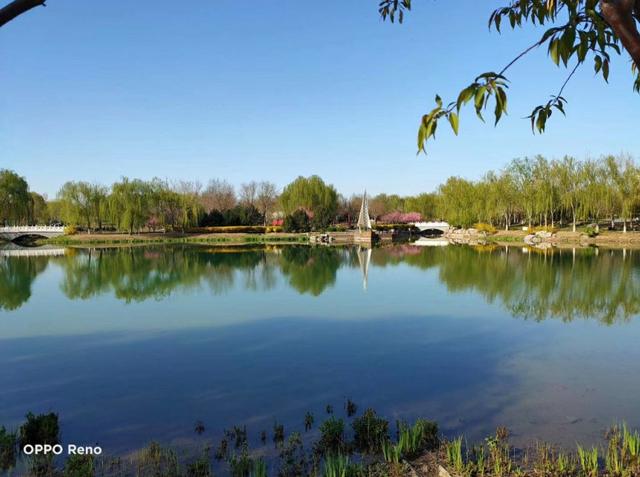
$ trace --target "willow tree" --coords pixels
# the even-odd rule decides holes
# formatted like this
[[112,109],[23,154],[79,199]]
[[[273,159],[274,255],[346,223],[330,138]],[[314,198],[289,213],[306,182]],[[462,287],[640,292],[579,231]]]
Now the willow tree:
[[8,224],[13,225],[24,223],[28,218],[31,201],[28,184],[25,179],[13,171],[2,169],[0,172],[0,225]]
[[116,225],[119,230],[126,230],[130,233],[137,232],[145,226],[150,217],[151,209],[151,188],[148,183],[138,179],[131,180],[125,177],[121,181],[113,184],[109,201],[109,208],[112,220]]
[[288,185],[284,188],[280,197],[280,201],[285,213],[290,214],[300,209],[304,209],[312,214],[314,224],[317,228],[327,226],[334,218],[337,210],[338,202],[338,195],[334,187],[325,183],[319,176],[314,175],[307,178],[301,176]]
[[633,212],[638,202],[638,196],[640,193],[640,172],[633,162],[630,158],[616,158],[611,156],[606,158],[606,164],[611,178],[616,187],[616,191],[618,196],[619,214],[623,221],[623,232],[627,233],[627,223],[632,217]]
[[70,224],[77,225],[81,224],[85,226],[89,233],[94,225],[101,229],[106,212],[107,202],[107,190],[104,186],[82,182],[77,182],[69,181],[63,185],[59,192],[57,197],[60,202],[62,217],[65,222]]
[[[548,101],[534,107],[529,116],[533,131],[544,132],[548,120],[555,111],[564,114],[566,101],[563,94],[568,82],[578,69],[590,63],[604,81],[608,81],[610,66],[613,57],[628,54],[632,60],[633,89],[640,92],[640,34],[637,27],[640,17],[640,0],[505,0],[506,5],[493,11],[489,16],[489,26],[498,32],[506,25],[513,29],[526,24],[543,27],[543,31],[536,41],[520,52],[514,53],[515,57],[503,67],[481,73],[459,92],[458,97],[445,104],[440,96],[436,96],[434,108],[422,117],[419,128],[417,144],[419,151],[424,151],[427,141],[434,137],[440,120],[447,120],[457,136],[459,128],[459,115],[462,108],[470,103],[479,119],[484,120],[485,110],[491,106],[496,125],[507,111],[509,81],[507,76],[511,67],[535,50],[543,48],[547,50],[550,60],[557,65],[567,69],[568,75]],[[397,20],[401,23],[412,4],[412,0],[382,0],[379,5],[379,11],[383,19]]]

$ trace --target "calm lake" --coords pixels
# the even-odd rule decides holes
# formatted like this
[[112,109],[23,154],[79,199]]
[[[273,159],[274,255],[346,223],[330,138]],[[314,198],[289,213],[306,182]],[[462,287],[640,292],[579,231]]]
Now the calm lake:
[[[321,420],[329,403],[339,412],[350,397],[361,411],[370,406],[391,420],[424,417],[438,421],[445,435],[481,439],[503,424],[513,431],[514,443],[541,439],[573,447],[576,442],[597,442],[609,425],[621,420],[640,428],[640,251],[594,249],[533,251],[515,247],[424,247],[401,245],[372,249],[295,246],[231,248],[180,245],[95,249],[52,249],[26,253],[4,248],[0,256],[0,426],[18,427],[27,412],[59,412],[63,443],[100,444],[106,453],[123,453],[157,440],[178,445],[205,438],[216,439],[224,428],[245,424],[253,440],[277,420],[288,430],[303,430],[303,416],[310,410]],[[194,422],[205,423],[205,436],[195,436]]]

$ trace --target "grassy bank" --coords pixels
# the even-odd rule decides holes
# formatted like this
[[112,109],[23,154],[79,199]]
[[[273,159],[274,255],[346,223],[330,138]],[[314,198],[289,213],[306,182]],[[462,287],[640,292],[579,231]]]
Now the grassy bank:
[[81,246],[131,244],[161,244],[194,243],[221,244],[226,245],[260,243],[304,243],[309,241],[308,234],[278,233],[259,234],[239,233],[147,233],[139,234],[95,233],[93,234],[83,234],[67,235],[50,239],[40,240],[37,244],[45,244]]
[[448,439],[440,434],[437,424],[421,418],[412,423],[397,421],[393,424],[369,408],[360,413],[356,404],[349,399],[341,409],[328,405],[321,416],[308,412],[300,422],[304,429],[287,429],[275,420],[272,428],[253,433],[242,424],[223,431],[221,438],[212,441],[203,422],[197,421],[191,430],[195,436],[187,448],[176,448],[153,442],[144,448],[122,456],[96,455],[75,455],[60,461],[51,455],[29,456],[22,454],[20,449],[36,443],[61,444],[58,415],[54,413],[36,415],[28,413],[24,424],[14,433],[0,426],[0,471],[37,477],[211,477],[215,475],[229,475],[233,477],[447,477],[635,477],[640,475],[640,434],[624,425],[613,426],[603,437],[602,445],[584,447],[579,444],[572,450],[558,448],[539,442],[525,448],[516,448],[509,443],[509,431],[502,426],[482,442],[470,444],[462,437]]

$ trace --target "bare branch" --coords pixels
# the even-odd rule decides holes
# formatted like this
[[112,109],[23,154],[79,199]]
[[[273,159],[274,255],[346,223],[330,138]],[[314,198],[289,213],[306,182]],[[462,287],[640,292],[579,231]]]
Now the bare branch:
[[45,6],[45,0],[15,0],[0,9],[0,28],[18,16],[37,6]]

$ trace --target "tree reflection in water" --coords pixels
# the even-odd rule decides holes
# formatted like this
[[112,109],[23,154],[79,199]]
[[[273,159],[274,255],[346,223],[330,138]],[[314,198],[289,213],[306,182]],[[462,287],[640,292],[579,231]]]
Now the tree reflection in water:
[[[61,289],[69,299],[86,299],[108,293],[126,302],[161,299],[174,292],[205,288],[216,294],[224,294],[236,286],[251,291],[271,291],[280,280],[301,294],[318,296],[337,283],[338,271],[341,267],[357,269],[363,266],[355,248],[294,246],[243,248],[226,248],[185,245],[71,250],[63,257],[0,257],[0,310],[16,310],[30,299],[33,281],[52,261],[63,269]],[[640,312],[640,251],[591,249],[541,250],[491,246],[479,247],[457,246],[430,248],[402,245],[374,249],[368,266],[370,277],[383,272],[382,267],[405,266],[437,270],[439,280],[450,293],[472,291],[481,295],[490,303],[499,303],[515,316],[537,320],[556,318],[569,321],[579,318],[595,319],[607,324],[628,320]]]
[[0,310],[14,310],[19,308],[31,298],[31,293],[32,284],[36,277],[46,269],[48,261],[46,257],[8,257],[0,256]]

